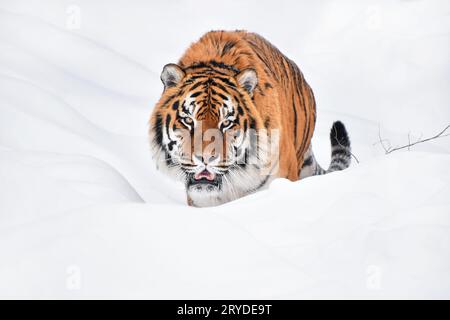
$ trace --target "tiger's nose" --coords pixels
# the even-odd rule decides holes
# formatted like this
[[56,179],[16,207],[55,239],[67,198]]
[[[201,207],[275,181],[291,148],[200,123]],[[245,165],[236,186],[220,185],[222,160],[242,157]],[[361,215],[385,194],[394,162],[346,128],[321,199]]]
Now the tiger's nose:
[[209,164],[213,162],[218,159],[218,156],[210,155],[200,156],[198,155],[194,155],[195,159],[199,162],[203,163],[204,164]]

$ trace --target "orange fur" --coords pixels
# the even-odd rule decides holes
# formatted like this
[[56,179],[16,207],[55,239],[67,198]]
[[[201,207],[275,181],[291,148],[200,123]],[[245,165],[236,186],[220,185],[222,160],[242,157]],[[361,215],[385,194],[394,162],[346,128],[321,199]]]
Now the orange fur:
[[[160,100],[154,109],[150,122],[151,127],[160,125],[159,120],[169,118],[173,121],[176,113],[170,106],[187,92],[188,88],[187,83],[192,83],[196,77],[206,76],[213,84],[215,77],[219,76],[228,79],[227,81],[236,86],[236,102],[246,105],[254,120],[256,128],[278,129],[280,133],[279,171],[275,176],[287,178],[293,181],[299,179],[304,157],[309,147],[315,125],[316,111],[313,93],[296,64],[285,56],[275,47],[262,37],[256,34],[243,31],[228,32],[224,31],[213,31],[207,33],[199,40],[191,45],[180,59],[178,64],[183,73],[185,83],[166,88]],[[256,71],[258,82],[252,96],[245,93],[245,89],[238,86],[236,78],[240,72],[247,69],[252,69]],[[216,124],[214,114],[210,112],[205,115],[203,120],[212,126]],[[216,87],[213,91],[218,94],[227,91]],[[206,108],[214,109],[210,100]]]

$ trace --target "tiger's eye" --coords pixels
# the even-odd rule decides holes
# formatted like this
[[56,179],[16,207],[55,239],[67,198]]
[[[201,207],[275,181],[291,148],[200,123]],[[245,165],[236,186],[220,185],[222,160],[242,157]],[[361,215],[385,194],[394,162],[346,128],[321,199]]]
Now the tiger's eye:
[[187,124],[191,124],[193,121],[193,119],[188,117],[184,119]]
[[224,127],[228,127],[226,126],[230,125],[231,121],[226,119],[226,120],[223,121],[222,124]]

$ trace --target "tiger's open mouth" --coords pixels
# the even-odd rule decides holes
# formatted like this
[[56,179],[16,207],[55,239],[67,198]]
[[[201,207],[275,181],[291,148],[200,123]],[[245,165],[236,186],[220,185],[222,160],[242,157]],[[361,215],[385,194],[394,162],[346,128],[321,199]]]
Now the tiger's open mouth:
[[209,192],[217,190],[221,188],[222,180],[222,176],[217,174],[204,170],[199,173],[189,175],[188,179],[186,184],[188,189],[191,189],[200,192],[205,191],[209,191]]

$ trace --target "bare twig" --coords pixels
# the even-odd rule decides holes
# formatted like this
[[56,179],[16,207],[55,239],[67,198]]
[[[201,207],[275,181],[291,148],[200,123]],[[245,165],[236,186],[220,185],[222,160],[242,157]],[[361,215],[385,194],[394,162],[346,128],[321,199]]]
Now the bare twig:
[[396,151],[407,148],[409,151],[412,146],[425,142],[435,139],[444,137],[449,136],[450,136],[450,132],[449,134],[444,134],[450,127],[450,125],[447,125],[444,129],[437,134],[431,137],[424,139],[422,139],[422,134],[421,136],[418,140],[412,143],[411,142],[410,137],[410,133],[408,133],[408,144],[406,145],[393,148],[391,146],[387,147],[385,146],[384,142],[389,142],[388,140],[384,139],[381,138],[380,127],[379,128],[379,134],[378,132],[379,141],[373,145],[380,144],[381,144],[385,152],[385,154],[389,154],[395,151]]
[[411,141],[410,136],[410,132],[408,132],[408,151],[410,151]]
[[[378,127],[378,134],[379,140],[372,145],[374,146],[378,144],[382,144],[381,145],[385,152],[387,152],[390,147],[391,149],[389,140],[381,138],[381,129],[379,124]],[[387,142],[389,145],[389,147],[386,147],[384,143],[385,142]]]

